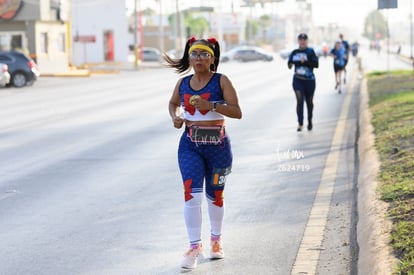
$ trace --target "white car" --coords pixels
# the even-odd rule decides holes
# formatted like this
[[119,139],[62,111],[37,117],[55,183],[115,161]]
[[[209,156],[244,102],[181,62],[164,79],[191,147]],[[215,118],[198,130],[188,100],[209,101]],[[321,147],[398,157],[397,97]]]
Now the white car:
[[183,53],[181,50],[173,49],[170,50],[165,53],[170,57],[173,58],[178,59],[182,57]]
[[294,49],[288,49],[286,48],[281,50],[280,49],[279,54],[282,59],[288,59],[288,58],[290,54],[293,50]]
[[226,62],[234,60],[243,62],[252,61],[262,60],[265,61],[270,61],[274,60],[273,53],[256,46],[252,46],[242,45],[243,46],[238,46],[227,51],[220,55],[220,61],[222,62]]
[[0,63],[0,86],[2,87],[7,85],[8,84],[9,84],[11,78],[10,74],[8,70],[8,65],[3,63]]

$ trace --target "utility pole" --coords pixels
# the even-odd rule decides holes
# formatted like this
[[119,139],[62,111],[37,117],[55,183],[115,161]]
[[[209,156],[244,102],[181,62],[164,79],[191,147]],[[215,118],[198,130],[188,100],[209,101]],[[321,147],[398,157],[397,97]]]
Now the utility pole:
[[164,36],[163,27],[162,6],[162,0],[158,0],[159,6],[159,49],[162,53],[164,50]]
[[177,45],[177,39],[178,41],[178,46],[175,48],[179,51],[177,52],[181,52],[182,48],[181,39],[182,35],[181,30],[181,17],[179,7],[179,0],[176,0],[176,34],[176,38],[175,45]]
[[134,69],[137,69],[138,67],[138,57],[137,46],[138,42],[137,35],[138,26],[137,13],[137,0],[134,0],[134,32],[133,30],[134,38],[134,48],[133,46],[134,54]]
[[139,7],[138,14],[138,25],[139,43],[139,60],[142,61],[143,43],[143,33],[142,16],[142,11],[141,0],[139,0],[139,4],[138,9]]
[[390,45],[390,39],[389,20],[389,9],[394,9],[398,8],[398,0],[379,0],[378,3],[378,9],[387,9],[387,36],[386,34],[387,42],[387,73],[389,77],[390,72],[389,71],[389,65]]
[[218,4],[217,21],[217,37],[219,41],[221,41],[224,50],[225,48],[226,50],[226,45],[224,40],[223,29],[223,24],[222,3],[221,1],[217,1],[219,2]]
[[250,3],[250,16],[249,20],[248,37],[247,42],[249,45],[252,40],[253,42],[253,11],[254,3]]
[[[142,0],[134,0],[134,58],[134,68],[136,69],[138,68],[138,64],[142,59],[142,49],[143,45],[142,36],[142,14],[140,2]],[[139,39],[139,45],[138,42],[138,37]]]

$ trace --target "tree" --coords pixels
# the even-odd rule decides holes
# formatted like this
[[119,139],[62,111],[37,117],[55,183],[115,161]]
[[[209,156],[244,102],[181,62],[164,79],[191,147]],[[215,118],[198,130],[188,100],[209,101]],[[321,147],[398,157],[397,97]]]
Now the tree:
[[184,24],[188,32],[187,36],[195,35],[197,37],[203,37],[206,32],[208,31],[209,27],[209,23],[205,17],[195,17],[195,18],[190,14],[189,14],[185,17],[184,21]]
[[262,38],[263,42],[267,42],[267,33],[269,29],[271,26],[272,22],[272,18],[268,15],[263,15],[259,18],[259,22],[258,22],[262,31]]
[[365,37],[371,40],[384,39],[388,37],[388,26],[386,18],[383,15],[380,11],[376,10],[374,10],[366,17],[364,27],[364,37]]
[[158,13],[156,11],[150,8],[145,8],[147,9],[142,10],[142,15],[145,16],[154,16]]
[[258,33],[259,28],[259,24],[257,20],[252,19],[248,19],[246,22],[245,30],[247,39],[248,42],[251,43],[255,40],[254,39]]
[[[193,35],[197,37],[203,37],[206,32],[208,31],[209,27],[209,23],[206,18],[201,16],[197,17],[193,17],[193,16],[192,12],[187,11],[183,11],[184,23],[184,27],[186,30],[186,36],[190,36]],[[176,17],[177,17],[175,12],[168,17],[169,25],[173,27],[176,23],[174,22],[177,22]]]

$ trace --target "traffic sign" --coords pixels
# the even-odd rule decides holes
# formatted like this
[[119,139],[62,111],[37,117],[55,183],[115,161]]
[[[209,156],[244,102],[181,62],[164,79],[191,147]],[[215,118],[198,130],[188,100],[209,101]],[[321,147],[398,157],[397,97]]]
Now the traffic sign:
[[378,0],[378,9],[385,9],[398,8],[398,0]]

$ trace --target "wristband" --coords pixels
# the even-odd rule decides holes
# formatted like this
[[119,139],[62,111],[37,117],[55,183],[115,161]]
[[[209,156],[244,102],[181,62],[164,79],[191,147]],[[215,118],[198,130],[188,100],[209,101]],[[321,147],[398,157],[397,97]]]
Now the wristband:
[[214,102],[213,103],[212,111],[215,112],[216,110],[217,104],[218,103]]

